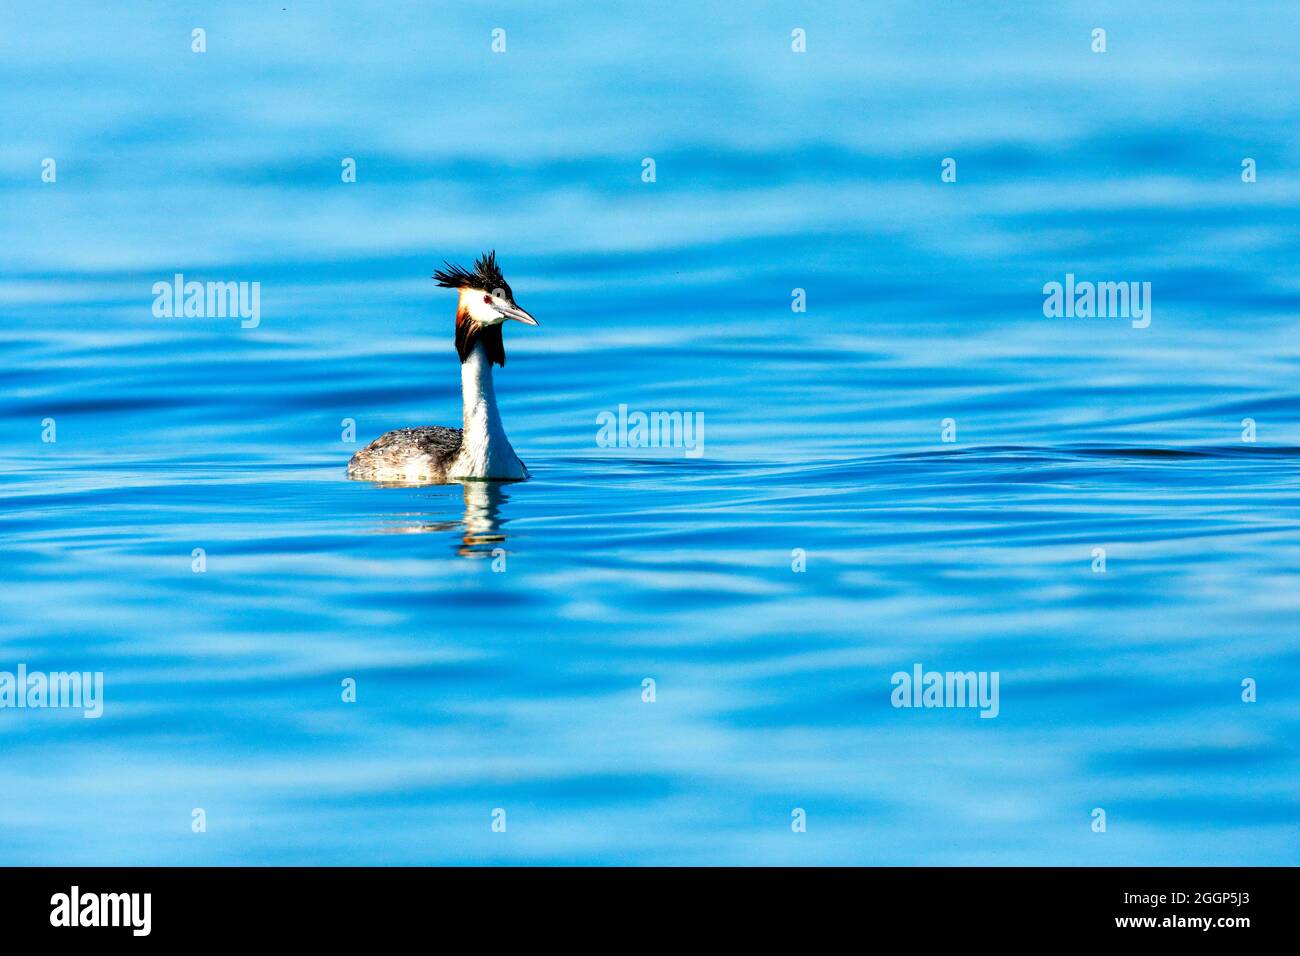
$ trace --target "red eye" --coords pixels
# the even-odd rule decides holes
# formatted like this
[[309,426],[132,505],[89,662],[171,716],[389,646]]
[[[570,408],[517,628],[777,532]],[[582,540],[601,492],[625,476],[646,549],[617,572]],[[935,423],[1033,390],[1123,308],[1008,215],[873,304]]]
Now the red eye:
[[492,300],[490,295],[485,294],[483,300],[485,304],[490,304]]

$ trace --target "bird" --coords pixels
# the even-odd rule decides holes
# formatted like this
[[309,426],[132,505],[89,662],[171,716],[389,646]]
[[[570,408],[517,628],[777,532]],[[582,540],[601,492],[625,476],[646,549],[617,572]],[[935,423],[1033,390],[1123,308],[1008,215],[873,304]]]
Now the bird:
[[506,437],[496,401],[491,367],[506,365],[502,328],[506,321],[513,320],[529,326],[539,326],[538,321],[516,303],[512,290],[502,274],[494,250],[479,256],[472,271],[446,262],[432,277],[440,287],[459,290],[455,327],[455,348],[460,360],[463,407],[462,427],[424,426],[390,430],[353,455],[346,470],[350,479],[393,484],[445,484],[465,480],[522,480],[531,476]]

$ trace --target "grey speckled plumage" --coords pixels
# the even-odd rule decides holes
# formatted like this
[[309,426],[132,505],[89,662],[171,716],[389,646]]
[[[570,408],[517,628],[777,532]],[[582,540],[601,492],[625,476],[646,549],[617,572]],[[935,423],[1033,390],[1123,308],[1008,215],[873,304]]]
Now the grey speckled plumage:
[[462,446],[462,430],[440,426],[425,426],[399,429],[386,433],[355,454],[348,464],[348,477],[356,479],[374,481],[444,482],[447,478],[447,471],[456,460]]

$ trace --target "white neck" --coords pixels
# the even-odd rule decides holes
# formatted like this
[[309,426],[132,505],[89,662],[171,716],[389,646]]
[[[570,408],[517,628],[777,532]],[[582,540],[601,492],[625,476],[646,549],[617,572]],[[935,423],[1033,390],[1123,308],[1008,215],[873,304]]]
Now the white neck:
[[516,455],[505,433],[498,409],[493,384],[492,365],[482,342],[476,343],[469,357],[462,363],[463,431],[461,451],[449,477],[508,479],[528,477],[527,470]]

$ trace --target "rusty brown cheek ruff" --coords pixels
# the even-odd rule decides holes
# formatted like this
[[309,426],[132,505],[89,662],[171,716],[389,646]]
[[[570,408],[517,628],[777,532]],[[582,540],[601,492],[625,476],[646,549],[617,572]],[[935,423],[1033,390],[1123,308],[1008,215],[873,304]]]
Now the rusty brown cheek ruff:
[[486,326],[480,325],[473,320],[466,309],[459,308],[456,316],[455,341],[457,351],[462,364],[468,359],[477,343],[482,342],[490,362],[505,367],[505,356],[501,324]]

